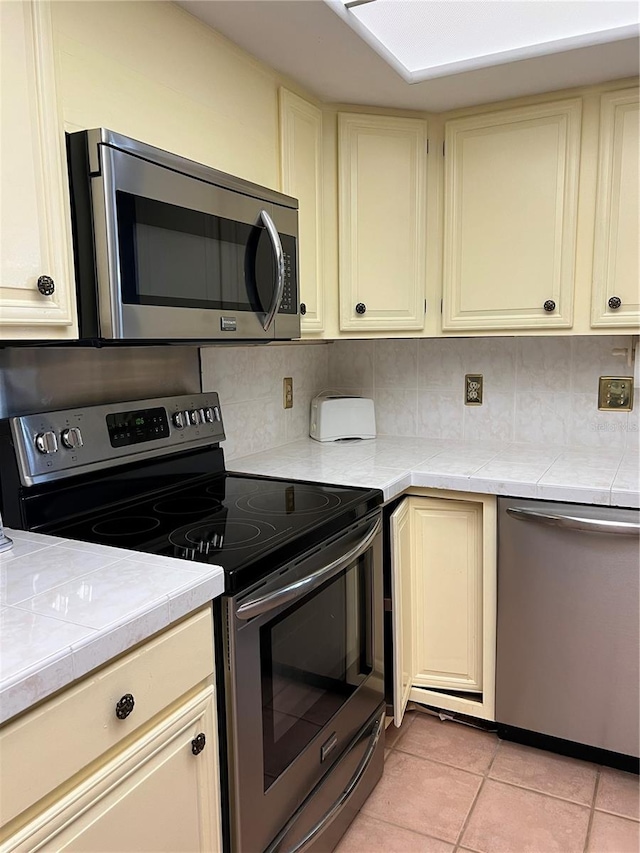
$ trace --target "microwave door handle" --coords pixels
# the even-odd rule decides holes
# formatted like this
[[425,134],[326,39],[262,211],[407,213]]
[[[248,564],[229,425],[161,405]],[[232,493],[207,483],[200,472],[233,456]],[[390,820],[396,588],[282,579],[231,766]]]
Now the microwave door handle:
[[269,213],[265,210],[261,210],[260,214],[260,218],[265,227],[271,241],[277,270],[276,285],[273,298],[270,306],[265,316],[262,328],[266,331],[270,328],[281,303],[284,291],[285,277],[285,271],[284,254],[279,233]]
[[244,621],[272,610],[283,604],[301,597],[316,588],[335,575],[351,563],[367,550],[381,529],[381,520],[377,518],[373,525],[359,542],[345,554],[313,573],[268,594],[248,599],[239,606],[236,611],[237,618]]

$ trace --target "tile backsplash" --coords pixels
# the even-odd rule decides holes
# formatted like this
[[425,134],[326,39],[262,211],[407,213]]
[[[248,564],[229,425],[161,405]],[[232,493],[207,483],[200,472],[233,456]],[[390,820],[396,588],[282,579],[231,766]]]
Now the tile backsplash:
[[[541,445],[548,443],[572,446],[639,449],[639,396],[632,412],[598,412],[598,378],[602,375],[631,375],[624,356],[614,356],[611,351],[631,346],[630,336],[566,337],[395,339],[337,341],[329,345],[296,344],[277,346],[208,347],[201,350],[203,390],[217,390],[221,397],[227,438],[225,449],[227,459],[273,448],[308,435],[309,402],[322,389],[374,397],[378,434],[449,439],[490,440]],[[475,407],[464,406],[464,376],[468,373],[481,373],[484,381],[484,405]],[[285,375],[294,377],[294,406],[290,411],[282,408],[282,382]],[[639,357],[635,366],[636,395],[640,394]]]
[[[625,358],[611,352],[631,346],[631,336],[573,337],[528,337],[338,341],[329,348],[329,382],[335,390],[374,396],[378,433],[448,439],[467,439],[611,448],[638,448],[639,434],[638,404],[631,413],[598,411],[598,378],[602,375],[631,375]],[[483,406],[464,406],[464,378],[466,373],[481,373],[485,382]],[[635,368],[636,391],[640,382],[637,362]]]
[[[226,460],[269,449],[308,436],[311,397],[328,386],[328,345],[288,344],[287,345],[207,347],[201,349],[202,390],[217,391],[220,397],[226,436],[224,447]],[[293,377],[293,409],[283,409],[283,377]]]

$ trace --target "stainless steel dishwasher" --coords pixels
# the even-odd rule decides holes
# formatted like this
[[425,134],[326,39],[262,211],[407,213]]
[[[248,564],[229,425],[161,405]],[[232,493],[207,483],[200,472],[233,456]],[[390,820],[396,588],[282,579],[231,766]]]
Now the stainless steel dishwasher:
[[640,510],[500,498],[498,537],[498,601],[496,719],[501,724],[629,756],[639,756],[640,637],[639,622]]

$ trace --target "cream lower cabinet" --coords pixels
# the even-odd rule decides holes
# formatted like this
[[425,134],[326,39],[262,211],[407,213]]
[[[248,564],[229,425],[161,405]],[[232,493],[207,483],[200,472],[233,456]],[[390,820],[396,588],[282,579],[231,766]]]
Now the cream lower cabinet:
[[422,120],[384,116],[340,113],[338,117],[339,172],[338,176],[340,329],[344,331],[385,331],[423,329],[425,320],[426,238],[426,123]]
[[[220,807],[211,614],[207,609],[130,653],[0,730],[0,751],[3,763],[0,851],[8,851],[66,850],[81,853],[177,853],[181,851],[220,851]],[[120,720],[115,709],[126,696],[133,697],[133,709]]]
[[462,493],[425,490],[422,494],[406,497],[391,517],[393,637],[394,649],[394,722],[399,727],[408,701],[413,701],[489,720],[494,719],[496,600],[496,497]]
[[640,324],[640,262],[639,245],[640,241],[639,188],[640,183],[639,106],[638,87],[606,93],[601,99],[599,164],[594,243],[594,262],[591,325],[595,327],[620,327]]
[[74,282],[63,128],[59,121],[49,3],[24,1],[0,3],[0,56],[2,83],[0,146],[0,173],[2,189],[2,204],[0,217],[0,340],[70,340],[77,337]]
[[444,331],[478,330],[557,329],[572,327],[581,126],[581,98],[459,117],[445,123],[445,208],[443,262],[443,304],[442,327]]

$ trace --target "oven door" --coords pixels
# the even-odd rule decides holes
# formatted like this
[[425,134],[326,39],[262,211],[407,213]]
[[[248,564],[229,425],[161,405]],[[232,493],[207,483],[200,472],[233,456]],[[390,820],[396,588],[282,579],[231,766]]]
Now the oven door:
[[228,632],[226,693],[227,741],[229,766],[231,850],[255,853],[265,850],[312,791],[344,753],[383,701],[381,521],[379,512],[313,554],[270,577],[262,586],[227,600],[223,610]]
[[299,336],[298,304],[296,282],[296,252],[297,212],[193,178],[107,146],[101,146],[101,174],[92,179],[98,282],[98,304],[101,337],[112,339],[269,339]]

